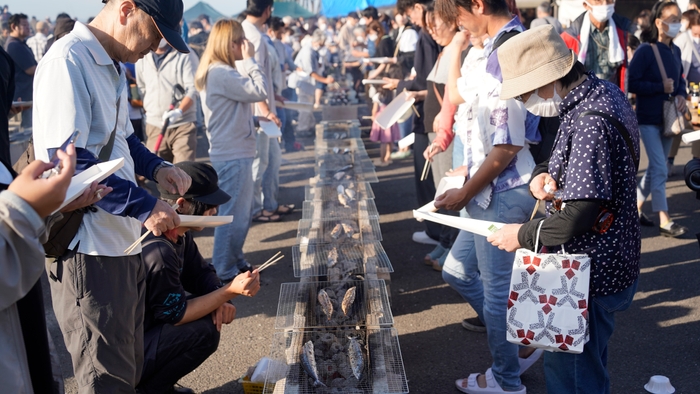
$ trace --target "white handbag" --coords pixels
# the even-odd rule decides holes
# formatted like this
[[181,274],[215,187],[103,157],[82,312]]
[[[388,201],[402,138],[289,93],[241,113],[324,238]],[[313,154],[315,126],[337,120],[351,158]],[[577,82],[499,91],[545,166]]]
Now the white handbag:
[[[507,338],[509,342],[530,347],[540,348],[550,351],[581,353],[589,337],[588,308],[591,259],[586,254],[567,254],[562,245],[562,253],[553,254],[545,253],[538,253],[522,248],[517,250],[512,272],[507,317]],[[535,247],[537,249],[542,222],[538,225]]]

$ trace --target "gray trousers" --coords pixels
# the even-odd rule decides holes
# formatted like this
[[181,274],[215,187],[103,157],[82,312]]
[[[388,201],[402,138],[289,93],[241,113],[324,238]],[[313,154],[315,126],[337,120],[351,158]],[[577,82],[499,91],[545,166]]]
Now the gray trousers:
[[79,393],[134,393],[142,373],[144,347],[143,336],[143,326],[145,307],[145,284],[146,272],[140,255],[116,257],[92,256],[69,251],[64,257],[48,265],[53,307],[67,348],[71,355],[75,377],[79,388]]

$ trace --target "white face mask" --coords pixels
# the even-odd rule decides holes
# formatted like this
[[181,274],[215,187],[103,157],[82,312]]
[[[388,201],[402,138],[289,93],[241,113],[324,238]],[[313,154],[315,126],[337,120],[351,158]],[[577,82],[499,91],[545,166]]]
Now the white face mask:
[[691,36],[692,41],[697,45],[699,45],[700,43],[700,37]]
[[375,40],[379,37],[375,34],[371,34],[367,36],[370,41],[377,41]]
[[665,32],[665,35],[671,38],[673,38],[677,36],[679,32],[681,27],[681,23],[666,23],[665,21],[661,21],[668,27],[668,31]]
[[321,23],[320,25],[319,23],[319,28],[320,30],[325,31],[327,29],[327,25],[323,23]]
[[552,117],[559,116],[559,106],[563,100],[559,95],[555,86],[554,91],[554,96],[549,99],[544,99],[538,95],[538,90],[531,94],[527,101],[524,104],[525,108],[534,115],[544,117]]
[[590,11],[592,15],[595,19],[600,22],[605,22],[611,18],[614,12],[615,4],[603,5],[592,5],[588,3],[592,10]]

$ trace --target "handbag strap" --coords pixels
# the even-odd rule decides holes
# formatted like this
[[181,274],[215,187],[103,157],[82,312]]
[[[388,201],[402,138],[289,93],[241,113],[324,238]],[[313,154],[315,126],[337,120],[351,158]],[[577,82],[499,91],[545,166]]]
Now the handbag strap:
[[98,158],[100,162],[105,162],[109,161],[114,146],[116,131],[118,126],[121,98],[121,94],[117,100],[116,116],[116,120],[115,125],[110,135],[108,142],[100,151]]
[[[664,66],[659,52],[657,47],[655,43],[651,43],[653,44],[650,44],[654,53],[657,63],[659,69],[661,74],[662,80],[662,85],[668,78],[668,77]],[[670,94],[669,97],[671,96]]]
[[534,248],[534,252],[537,253],[538,249],[537,247],[539,243],[540,234],[541,228],[545,219],[541,219],[539,223],[538,224],[536,235],[536,238]]
[[639,158],[636,153],[632,139],[626,127],[617,119],[608,114],[602,112],[590,110],[589,111],[585,111],[579,115],[578,119],[585,116],[598,116],[603,118],[609,121],[621,135],[624,139],[631,156],[633,159],[636,168],[638,169],[639,165]]
[[[443,100],[442,96],[440,94],[438,89],[437,88],[437,84],[434,80],[433,82],[433,86],[434,92],[438,101],[439,105],[442,106]],[[436,75],[437,76],[439,66],[441,58],[444,52],[444,51],[439,54],[435,67]]]

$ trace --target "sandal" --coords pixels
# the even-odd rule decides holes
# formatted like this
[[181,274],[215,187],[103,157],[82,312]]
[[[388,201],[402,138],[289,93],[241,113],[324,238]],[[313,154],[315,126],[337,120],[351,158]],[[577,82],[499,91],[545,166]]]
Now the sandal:
[[274,213],[270,214],[265,214],[263,210],[260,213],[254,216],[253,215],[252,221],[255,222],[267,223],[272,222],[278,222],[282,219],[279,215]]
[[273,213],[280,215],[284,215],[291,214],[295,209],[295,204],[283,204],[278,206],[277,210]]
[[[477,379],[480,374],[476,373],[470,374],[467,379],[458,379],[455,382],[457,389],[464,393],[471,394],[501,394],[505,393],[520,394],[526,394],[526,388],[522,384],[517,391],[504,391],[495,380],[491,368],[489,368],[484,375],[486,379],[486,383],[487,387],[480,387],[478,384]],[[465,380],[467,381],[467,387],[463,386]]]

